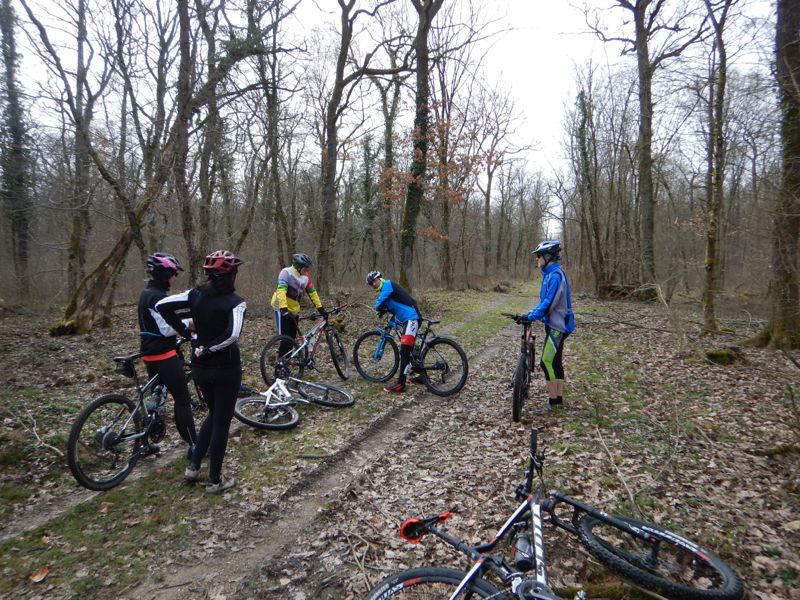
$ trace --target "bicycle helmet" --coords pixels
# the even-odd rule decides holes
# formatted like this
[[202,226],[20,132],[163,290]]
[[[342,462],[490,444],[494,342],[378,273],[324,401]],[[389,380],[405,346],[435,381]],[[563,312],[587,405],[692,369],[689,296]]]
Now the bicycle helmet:
[[146,263],[146,271],[151,277],[159,279],[168,279],[173,276],[184,270],[176,258],[171,254],[160,252],[156,252],[148,256]]
[[302,253],[298,253],[293,255],[292,262],[293,260],[293,266],[299,271],[303,268],[309,268],[313,266],[313,260],[306,254]]
[[541,241],[538,245],[531,253],[537,256],[543,255],[553,260],[558,260],[561,250],[561,246],[559,241],[552,240],[550,241]]
[[381,271],[373,270],[367,274],[366,279],[366,283],[371,286],[375,280],[383,278]]
[[203,267],[208,274],[219,275],[223,275],[236,272],[238,268],[243,262],[231,252],[227,250],[218,250],[206,256]]

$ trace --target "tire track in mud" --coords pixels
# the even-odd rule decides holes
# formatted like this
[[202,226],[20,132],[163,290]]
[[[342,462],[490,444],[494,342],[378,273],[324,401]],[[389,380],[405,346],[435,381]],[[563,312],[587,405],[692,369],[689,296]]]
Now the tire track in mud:
[[[403,441],[418,429],[426,427],[430,417],[445,403],[458,401],[458,395],[448,398],[440,398],[421,391],[378,418],[360,433],[349,440],[346,445],[325,459],[289,488],[271,505],[251,512],[252,526],[236,541],[241,550],[198,562],[196,566],[165,572],[162,581],[149,583],[125,591],[120,597],[142,599],[206,598],[221,599],[238,597],[237,592],[254,571],[274,557],[290,554],[303,546],[303,536],[327,503],[341,496],[377,458],[403,445]],[[484,342],[481,348],[468,354],[471,377],[475,377],[482,365],[494,359],[508,344],[517,331],[511,324]],[[502,298],[460,322],[447,327],[445,331],[453,331],[506,301]],[[213,573],[208,566],[214,564]]]

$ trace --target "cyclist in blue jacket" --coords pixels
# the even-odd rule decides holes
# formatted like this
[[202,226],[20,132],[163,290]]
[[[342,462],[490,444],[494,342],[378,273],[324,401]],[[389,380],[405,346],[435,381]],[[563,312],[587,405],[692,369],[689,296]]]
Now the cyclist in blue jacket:
[[367,284],[377,291],[379,295],[373,308],[381,314],[385,311],[390,312],[396,321],[400,323],[403,333],[401,337],[399,378],[397,383],[392,386],[388,386],[383,389],[391,393],[403,393],[410,368],[410,359],[418,331],[421,317],[416,301],[406,290],[396,283],[384,278],[380,271],[371,271],[366,278]]
[[548,403],[539,408],[537,412],[545,412],[563,404],[563,389],[564,379],[563,356],[564,340],[575,330],[575,324],[568,278],[559,265],[561,249],[560,241],[542,241],[532,253],[536,256],[537,265],[543,273],[539,304],[527,314],[529,320],[541,320],[545,327],[545,338],[540,363],[546,378],[549,398]]

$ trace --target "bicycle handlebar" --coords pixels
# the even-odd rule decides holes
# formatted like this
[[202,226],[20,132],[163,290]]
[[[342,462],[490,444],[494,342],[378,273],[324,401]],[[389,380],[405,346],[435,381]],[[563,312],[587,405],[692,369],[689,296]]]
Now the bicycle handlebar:
[[502,312],[500,314],[513,320],[515,323],[524,325],[532,323],[533,321],[528,319],[527,314],[518,314]]

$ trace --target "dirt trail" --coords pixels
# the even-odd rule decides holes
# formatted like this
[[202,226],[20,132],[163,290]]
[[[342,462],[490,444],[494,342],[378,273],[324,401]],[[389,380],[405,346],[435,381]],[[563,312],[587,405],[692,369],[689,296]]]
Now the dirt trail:
[[[124,593],[124,598],[213,598],[217,599],[232,598],[245,580],[262,565],[275,557],[294,553],[303,548],[303,536],[309,531],[322,507],[341,496],[365,470],[379,458],[405,446],[404,440],[417,431],[425,428],[427,422],[443,403],[458,402],[458,397],[443,399],[426,393],[417,394],[381,417],[359,435],[351,439],[346,446],[325,460],[284,493],[269,511],[259,510],[238,541],[240,552],[222,552],[212,560],[213,570],[206,560],[197,565],[165,573],[163,581],[147,583]],[[470,378],[476,377],[482,364],[494,358],[505,347],[515,331],[513,327],[508,327],[487,341],[479,351],[469,354]],[[496,303],[492,303],[479,313],[489,312]],[[447,328],[450,332],[471,319]]]

